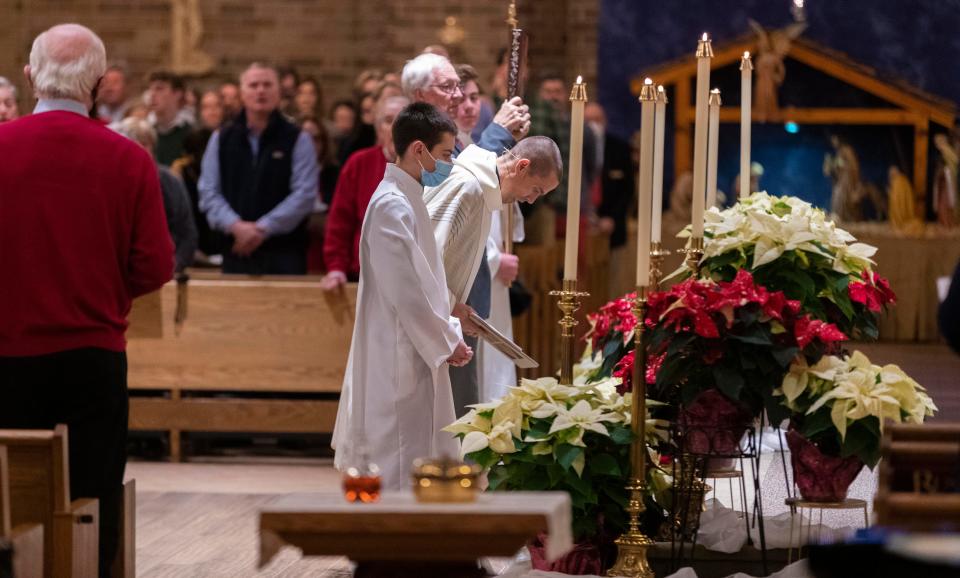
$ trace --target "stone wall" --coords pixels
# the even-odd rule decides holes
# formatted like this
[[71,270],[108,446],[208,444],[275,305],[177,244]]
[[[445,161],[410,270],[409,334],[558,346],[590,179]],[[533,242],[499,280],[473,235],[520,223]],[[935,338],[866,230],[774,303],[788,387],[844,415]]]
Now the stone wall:
[[[327,102],[348,95],[356,73],[370,67],[395,70],[428,44],[441,43],[438,34],[448,16],[456,18],[466,35],[462,44],[449,46],[453,60],[474,63],[485,80],[492,72],[496,54],[506,43],[506,0],[200,0],[204,29],[203,49],[217,60],[215,75],[201,80],[210,83],[233,76],[252,59],[291,64],[322,82]],[[170,47],[170,0],[0,0],[0,73],[23,87],[22,72],[34,36],[54,23],[73,21],[92,27],[105,40],[109,59],[125,62],[138,85],[149,71],[169,64]],[[530,53],[532,79],[543,69],[561,70],[571,79],[580,73],[595,87],[597,31],[599,0],[520,0],[520,23],[531,34]]]

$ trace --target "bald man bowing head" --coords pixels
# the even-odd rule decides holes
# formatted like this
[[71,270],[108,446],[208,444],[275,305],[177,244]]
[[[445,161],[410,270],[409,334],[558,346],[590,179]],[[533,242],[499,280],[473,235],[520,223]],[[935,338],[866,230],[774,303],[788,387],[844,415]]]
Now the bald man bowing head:
[[[437,245],[442,253],[450,301],[453,306],[453,315],[459,318],[466,333],[473,332],[474,326],[468,319],[472,310],[466,303],[483,258],[494,212],[500,210],[504,204],[519,202],[531,203],[557,187],[562,176],[563,164],[558,146],[550,138],[537,136],[521,140],[513,149],[498,156],[475,145],[468,146],[456,159],[450,176],[438,186],[425,189],[424,196],[434,229]],[[454,379],[454,398],[458,416],[466,413],[466,406],[478,402],[479,396],[475,363],[474,372],[464,380]]]

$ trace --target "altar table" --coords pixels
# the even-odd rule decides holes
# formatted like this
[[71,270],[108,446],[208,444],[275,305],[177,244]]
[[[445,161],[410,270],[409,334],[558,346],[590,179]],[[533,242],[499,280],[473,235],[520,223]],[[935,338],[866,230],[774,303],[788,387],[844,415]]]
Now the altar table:
[[418,503],[410,492],[384,493],[379,502],[373,504],[347,503],[341,494],[299,493],[280,498],[260,512],[260,566],[266,565],[284,545],[291,545],[301,549],[304,556],[345,556],[358,563],[358,576],[366,568],[390,568],[404,575],[438,568],[437,576],[444,574],[446,569],[475,567],[479,557],[511,557],[531,539],[545,531],[549,536],[546,553],[549,560],[558,558],[572,547],[570,498],[566,492],[494,492],[480,494],[476,502],[461,504]]

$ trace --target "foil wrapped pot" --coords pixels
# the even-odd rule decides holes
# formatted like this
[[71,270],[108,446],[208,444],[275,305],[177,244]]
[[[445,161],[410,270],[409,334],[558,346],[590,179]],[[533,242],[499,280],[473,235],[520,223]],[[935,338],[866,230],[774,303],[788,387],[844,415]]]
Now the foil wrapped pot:
[[414,462],[413,475],[413,489],[415,497],[419,502],[442,502],[451,503],[474,502],[479,491],[479,476],[482,469],[477,465],[470,465],[454,459],[444,457],[439,459],[419,459]]

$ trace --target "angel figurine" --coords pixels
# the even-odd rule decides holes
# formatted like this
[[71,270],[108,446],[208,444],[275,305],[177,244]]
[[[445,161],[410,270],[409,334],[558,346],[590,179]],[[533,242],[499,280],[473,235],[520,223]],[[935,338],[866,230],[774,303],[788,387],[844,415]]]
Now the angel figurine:
[[751,19],[748,22],[757,35],[757,56],[754,63],[756,73],[755,92],[753,99],[754,118],[761,123],[776,119],[778,112],[778,90],[785,78],[784,58],[789,53],[792,43],[806,29],[806,22],[796,22],[782,29],[769,32],[757,22]]

